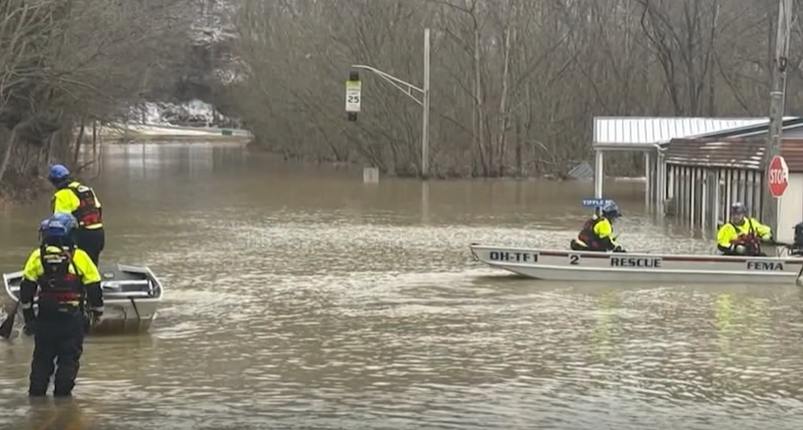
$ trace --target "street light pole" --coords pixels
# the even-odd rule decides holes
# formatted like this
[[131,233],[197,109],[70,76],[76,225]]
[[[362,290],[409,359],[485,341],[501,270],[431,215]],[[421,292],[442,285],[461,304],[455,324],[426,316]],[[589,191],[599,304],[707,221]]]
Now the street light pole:
[[423,110],[422,119],[422,136],[421,161],[422,177],[427,178],[429,174],[429,136],[430,114],[430,29],[426,27],[424,35],[424,69],[422,103]]
[[420,88],[376,68],[370,66],[357,64],[350,66],[354,69],[360,69],[369,71],[377,75],[388,83],[401,91],[413,100],[423,108],[422,121],[421,177],[425,179],[429,177],[429,138],[430,116],[430,52],[431,48],[430,39],[430,29],[425,27],[424,36],[424,67],[423,88]]

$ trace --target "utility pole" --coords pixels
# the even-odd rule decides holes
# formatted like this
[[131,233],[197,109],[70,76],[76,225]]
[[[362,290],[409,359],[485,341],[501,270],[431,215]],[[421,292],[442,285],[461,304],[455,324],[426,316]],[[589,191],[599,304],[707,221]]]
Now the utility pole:
[[[779,6],[776,37],[772,71],[772,83],[770,109],[770,121],[768,137],[764,156],[764,171],[766,175],[770,161],[774,156],[781,155],[781,141],[785,99],[787,62],[789,49],[791,20],[793,12],[793,0],[779,0]],[[763,214],[763,220],[772,226],[773,230],[777,230],[777,199],[770,194],[769,187],[765,186],[762,190],[762,199],[764,203]]]
[[429,136],[430,114],[430,29],[425,27],[424,38],[423,86],[422,101],[423,112],[422,117],[422,139],[421,160],[422,178],[426,179],[429,175]]
[[420,88],[376,68],[365,65],[352,65],[352,69],[360,69],[370,71],[404,93],[423,108],[422,121],[421,163],[421,170],[420,174],[423,179],[427,179],[429,175],[429,139],[430,117],[430,52],[431,48],[430,39],[430,29],[425,27],[424,34],[424,41],[423,88]]

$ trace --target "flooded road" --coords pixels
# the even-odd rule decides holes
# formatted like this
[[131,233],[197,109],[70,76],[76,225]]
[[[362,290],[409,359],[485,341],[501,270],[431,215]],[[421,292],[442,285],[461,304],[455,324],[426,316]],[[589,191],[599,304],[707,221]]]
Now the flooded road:
[[[605,429],[799,429],[803,424],[801,389],[803,382],[803,294],[795,288],[736,285],[618,285],[547,283],[515,278],[473,263],[467,245],[472,242],[564,247],[587,214],[578,201],[593,194],[591,184],[520,182],[421,182],[388,179],[377,185],[361,184],[361,171],[282,164],[244,153],[238,146],[157,145],[107,147],[100,177],[92,182],[104,203],[108,242],[103,260],[150,265],[168,288],[160,315],[149,335],[88,338],[75,400],[67,404],[30,405],[25,395],[32,339],[0,344],[0,428],[141,429],[155,425],[178,429]],[[657,227],[644,216],[638,184],[617,184],[613,194],[628,216],[620,225],[621,241],[630,249],[710,252],[711,244],[674,227]],[[36,221],[46,215],[46,200],[0,218],[0,270],[17,270],[36,241]]]

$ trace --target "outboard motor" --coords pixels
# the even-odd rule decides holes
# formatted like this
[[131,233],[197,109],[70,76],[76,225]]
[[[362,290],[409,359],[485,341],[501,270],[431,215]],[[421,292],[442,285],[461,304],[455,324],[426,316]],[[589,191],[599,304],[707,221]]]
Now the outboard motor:
[[790,249],[790,255],[795,256],[803,256],[803,221],[794,227],[794,238],[793,245]]
[[[794,226],[794,240],[792,245],[789,250],[790,256],[799,256],[803,255],[803,221]],[[803,266],[801,269],[798,273],[796,280],[796,286],[803,289]]]

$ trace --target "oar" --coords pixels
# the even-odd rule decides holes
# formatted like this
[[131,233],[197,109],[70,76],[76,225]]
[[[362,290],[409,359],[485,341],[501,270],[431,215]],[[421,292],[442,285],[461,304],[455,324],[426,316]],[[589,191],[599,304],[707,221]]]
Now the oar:
[[759,240],[759,243],[763,246],[769,246],[786,248],[788,250],[792,250],[796,248],[796,245],[772,240],[768,241],[763,240]]
[[15,304],[13,311],[9,314],[0,326],[0,336],[4,339],[9,340],[11,336],[16,316],[18,312],[20,304],[18,300]]
[[[785,252],[788,257],[801,257],[801,251],[799,245],[793,244],[774,241],[769,242],[763,242],[770,246],[780,247],[784,248],[786,252]],[[779,257],[783,255],[780,253]]]
[[796,246],[793,244],[786,243],[774,241],[760,241],[764,244],[771,246],[784,247],[789,248],[793,248]]

